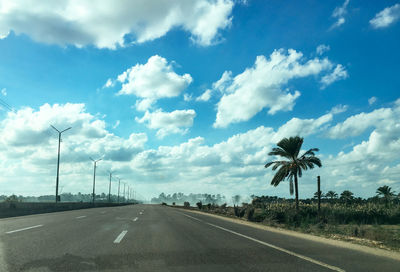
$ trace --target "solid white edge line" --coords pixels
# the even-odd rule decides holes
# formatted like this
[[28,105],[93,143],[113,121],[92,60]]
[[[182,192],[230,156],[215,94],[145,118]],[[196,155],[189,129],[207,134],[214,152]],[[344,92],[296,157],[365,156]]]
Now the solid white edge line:
[[34,226],[28,227],[20,229],[9,231],[5,233],[9,234],[22,231],[31,229],[41,227],[44,225],[36,225]]
[[114,241],[114,243],[120,243],[121,241],[124,237],[128,231],[126,230],[125,230],[121,232]]
[[345,272],[346,271],[342,269],[322,262],[303,255],[293,252],[277,246],[261,241],[256,239],[236,232],[216,225],[209,223],[205,223],[207,224],[214,227],[225,231],[239,236],[250,240],[269,247],[286,253],[288,254],[299,258],[310,262],[335,271],[341,272]]
[[204,221],[194,217],[187,215],[182,213],[182,215],[186,216],[187,217],[195,220],[200,222],[204,222]]

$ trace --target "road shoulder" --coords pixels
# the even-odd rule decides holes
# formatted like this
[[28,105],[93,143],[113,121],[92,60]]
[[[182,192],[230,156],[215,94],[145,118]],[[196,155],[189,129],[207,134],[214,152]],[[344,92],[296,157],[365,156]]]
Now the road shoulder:
[[330,239],[323,237],[302,233],[294,231],[267,226],[256,223],[243,220],[239,219],[231,218],[215,214],[212,214],[204,212],[187,209],[178,209],[180,210],[189,212],[194,214],[198,214],[216,218],[230,222],[247,226],[258,229],[276,233],[281,234],[288,235],[294,237],[327,244],[333,246],[345,248],[354,250],[382,257],[384,257],[400,261],[400,253],[393,251],[384,250],[384,249],[373,248],[348,242],[338,240]]

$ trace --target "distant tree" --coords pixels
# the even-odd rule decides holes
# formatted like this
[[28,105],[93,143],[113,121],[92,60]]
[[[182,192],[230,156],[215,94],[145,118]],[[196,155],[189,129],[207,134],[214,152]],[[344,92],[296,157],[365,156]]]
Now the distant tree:
[[[318,192],[319,191],[315,192],[313,198],[318,199]],[[321,196],[319,197],[323,198],[326,196],[321,192],[323,191],[319,192],[321,193]]]
[[336,192],[332,191],[328,191],[325,195],[325,197],[330,199],[331,200],[336,199],[338,198],[338,194]]
[[271,185],[277,186],[282,180],[288,179],[290,183],[290,192],[293,196],[293,180],[294,178],[296,206],[296,211],[300,210],[299,209],[298,182],[298,177],[302,177],[302,171],[305,170],[312,169],[316,165],[320,168],[322,165],[320,159],[316,157],[314,152],[320,151],[318,148],[314,148],[310,149],[304,153],[300,157],[299,155],[304,139],[298,136],[294,137],[284,138],[279,142],[277,144],[278,148],[273,148],[271,152],[267,155],[274,156],[279,156],[285,158],[286,160],[275,161],[267,163],[264,168],[267,168],[273,165],[272,170],[279,168],[272,180]]
[[353,201],[354,197],[354,195],[351,191],[347,190],[346,190],[342,192],[340,196],[340,199],[347,204],[349,204]]
[[376,192],[378,196],[383,198],[386,206],[388,206],[391,201],[394,197],[396,192],[392,191],[392,188],[386,185],[378,188]]
[[241,196],[239,195],[235,195],[232,197],[232,201],[234,205],[239,205],[241,198]]

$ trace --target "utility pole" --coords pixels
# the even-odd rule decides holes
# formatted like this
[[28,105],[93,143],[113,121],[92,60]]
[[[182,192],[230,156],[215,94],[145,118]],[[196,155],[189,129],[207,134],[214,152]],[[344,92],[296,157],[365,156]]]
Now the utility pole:
[[111,191],[111,185],[112,173],[113,172],[109,171],[109,192],[108,199],[110,204],[111,202],[111,193],[110,195]]
[[126,183],[124,183],[124,194],[123,192],[124,198],[124,202],[126,202],[126,200],[125,187]]
[[120,180],[122,179],[118,178],[119,181],[118,186],[118,198],[117,203],[119,203],[120,187]]
[[320,176],[317,176],[317,182],[318,192],[317,190],[318,196],[318,214],[320,214],[320,210],[321,198],[320,183]]
[[56,203],[59,202],[60,199],[58,195],[59,179],[59,172],[60,156],[60,152],[61,134],[64,132],[72,128],[70,127],[68,128],[61,131],[60,131],[52,125],[51,126],[52,128],[58,132],[59,139],[58,144],[58,152],[57,167],[56,184],[56,194],[55,199]]
[[94,159],[90,157],[90,158],[94,163],[94,167],[93,182],[93,194],[92,201],[94,205],[95,202],[95,182],[96,172],[96,168],[97,162],[101,161],[103,159],[94,160]]
[[128,195],[127,199],[129,203],[130,197],[130,188],[128,184],[127,196]]

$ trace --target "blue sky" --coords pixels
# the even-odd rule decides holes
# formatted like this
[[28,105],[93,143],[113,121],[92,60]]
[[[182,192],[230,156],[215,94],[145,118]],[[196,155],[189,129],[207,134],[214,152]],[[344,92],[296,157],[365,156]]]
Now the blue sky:
[[396,1],[306,1],[301,2],[212,0],[180,1],[118,1],[115,5],[110,2],[82,1],[42,2],[34,5],[32,1],[22,1],[17,4],[3,0],[0,5],[0,98],[13,107],[14,111],[0,110],[1,149],[0,182],[5,194],[53,194],[56,156],[56,137],[48,126],[74,127],[63,139],[61,182],[65,192],[90,192],[91,168],[89,156],[105,158],[99,165],[99,191],[107,191],[106,171],[112,169],[146,198],[165,192],[199,192],[248,195],[253,194],[289,196],[286,182],[276,188],[269,185],[273,172],[262,167],[271,158],[267,154],[280,138],[298,135],[305,136],[305,149],[317,146],[324,166],[305,175],[301,180],[300,197],[310,197],[315,190],[315,177],[320,174],[324,182],[323,190],[343,191],[349,189],[359,196],[373,196],[378,186],[387,185],[400,192],[399,130],[400,105],[399,94],[400,3]]

